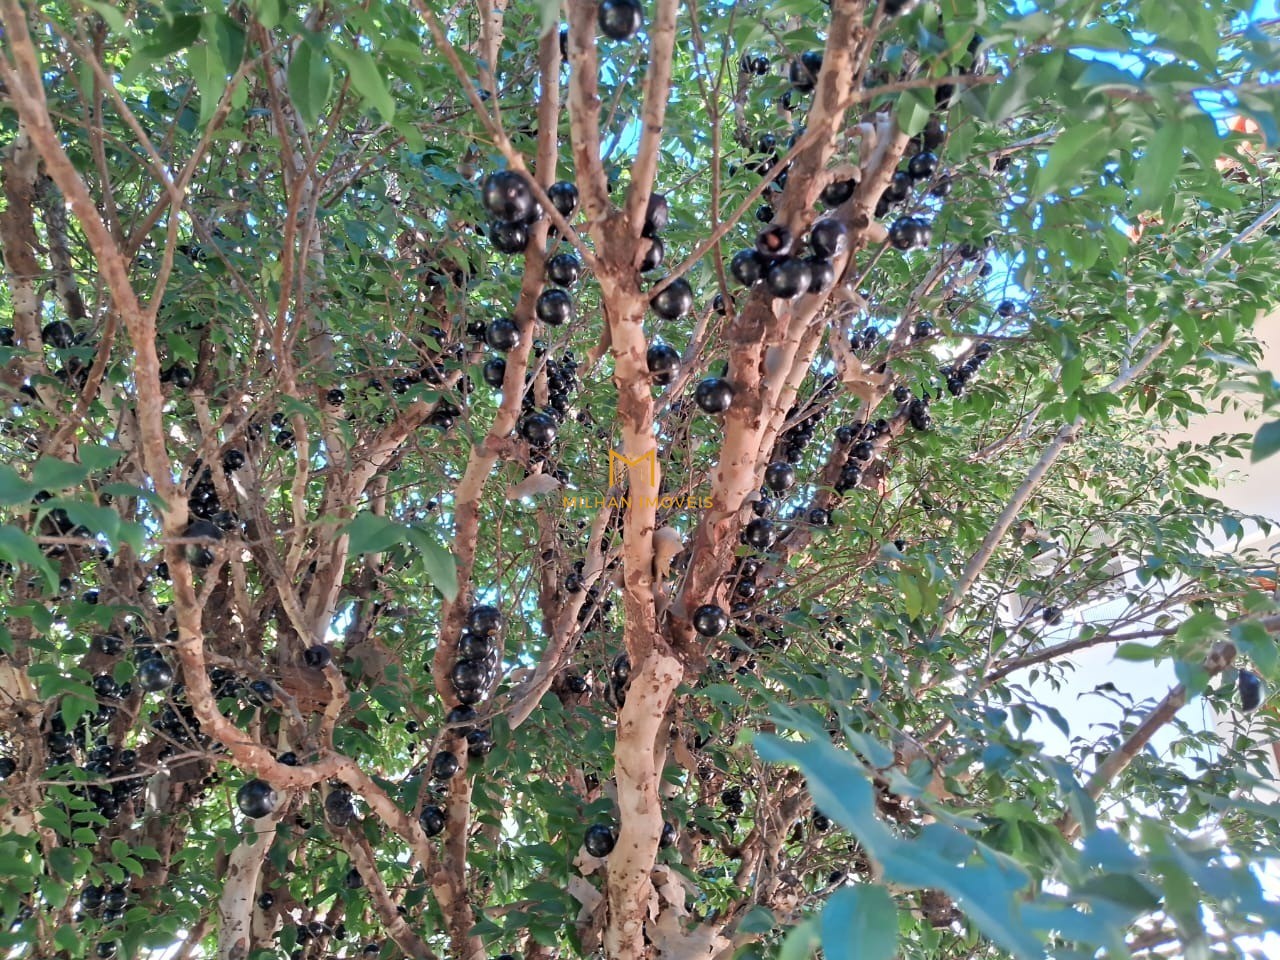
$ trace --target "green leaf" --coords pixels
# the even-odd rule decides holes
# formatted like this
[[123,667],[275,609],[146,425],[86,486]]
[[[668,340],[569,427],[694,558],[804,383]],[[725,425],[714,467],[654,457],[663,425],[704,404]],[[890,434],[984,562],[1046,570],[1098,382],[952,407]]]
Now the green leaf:
[[8,465],[0,464],[0,506],[12,506],[30,504],[32,498],[38,491],[37,487],[23,479],[18,472]]
[[363,50],[337,48],[334,53],[346,64],[354,87],[366,103],[376,109],[384,122],[390,122],[394,115],[395,109],[394,101],[372,55]]
[[1109,128],[1104,123],[1092,122],[1070,127],[1063,131],[1049,150],[1045,164],[1035,175],[1035,193],[1040,197],[1054,192],[1063,186],[1076,182],[1084,171],[1092,167],[1096,159],[1104,155],[1110,147]]
[[393,546],[408,541],[408,529],[404,526],[379,515],[366,511],[357,515],[346,528],[345,532],[349,538],[348,549],[352,556],[368,553],[381,553]]
[[331,68],[321,51],[308,42],[302,42],[298,46],[288,69],[288,84],[291,98],[304,120],[314,126],[331,93],[333,76]]
[[914,136],[924,129],[934,108],[934,95],[932,89],[912,89],[903,92],[899,98],[895,108],[895,114],[899,127],[905,135]]
[[821,916],[821,931],[823,954],[826,960],[891,960],[897,949],[898,926],[896,920],[897,908],[887,890],[880,885],[860,885],[842,888],[831,896]]
[[114,33],[123,33],[126,29],[126,22],[122,13],[111,3],[98,2],[98,0],[81,0],[85,5],[96,12]]
[[39,459],[31,471],[31,481],[37,488],[52,491],[64,489],[81,485],[87,478],[91,472],[90,468],[79,464],[46,457]]
[[809,960],[820,942],[817,917],[811,917],[795,927],[787,934],[777,955],[777,960]]
[[60,579],[57,570],[46,558],[33,538],[17,528],[9,525],[0,526],[0,559],[15,564],[26,564],[42,574],[50,591],[56,590]]
[[1273,420],[1259,428],[1254,438],[1251,449],[1251,462],[1256,463],[1269,457],[1280,450],[1280,420]]
[[173,53],[188,47],[199,37],[201,26],[201,17],[190,15],[180,15],[174,17],[170,23],[159,23],[151,35],[151,42],[142,49],[143,56],[152,59],[161,59]]
[[1184,143],[1184,126],[1175,119],[1170,118],[1159,127],[1147,147],[1134,175],[1134,184],[1139,194],[1136,209],[1142,211],[1157,209],[1163,204],[1171,189],[1175,177],[1181,166]]
[[1120,645],[1115,652],[1115,656],[1119,659],[1130,661],[1147,661],[1159,659],[1164,655],[1159,648],[1135,642],[1128,642]]
[[453,553],[438,540],[435,535],[420,527],[409,527],[409,540],[418,548],[427,574],[433,584],[448,601],[456,598],[458,591],[457,566]]

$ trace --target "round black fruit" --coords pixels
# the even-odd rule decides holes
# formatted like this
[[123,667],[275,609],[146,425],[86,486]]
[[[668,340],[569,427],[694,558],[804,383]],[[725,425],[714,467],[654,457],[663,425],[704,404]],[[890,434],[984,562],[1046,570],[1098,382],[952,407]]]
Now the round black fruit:
[[693,291],[688,281],[682,277],[673,281],[650,300],[650,304],[655,313],[664,319],[671,320],[678,319],[688,314],[693,308]]
[[330,647],[324,644],[315,644],[303,651],[303,660],[306,666],[316,669],[322,669],[332,663],[332,651]]
[[431,763],[431,771],[432,777],[438,780],[448,780],[456,774],[459,768],[459,763],[455,755],[449,751],[442,750],[436,754]]
[[818,294],[824,292],[835,283],[835,268],[833,263],[829,260],[817,257],[808,257],[803,261],[809,272],[809,284],[807,293]]
[[643,25],[644,20],[643,9],[638,0],[604,0],[598,10],[598,22],[601,32],[612,39],[620,41],[628,41],[635,37]]
[[807,93],[813,90],[823,63],[822,53],[807,52],[799,58],[792,61],[789,68],[788,77],[792,86],[801,93]]
[[760,281],[763,277],[768,261],[760,256],[756,250],[741,250],[732,257],[730,264],[730,272],[739,283],[749,287]]
[[926,221],[917,217],[901,217],[890,226],[888,233],[888,240],[894,248],[903,252],[926,247],[932,239],[932,229]]
[[571,253],[562,253],[554,256],[547,261],[546,268],[546,276],[549,281],[561,287],[571,287],[577,282],[581,274],[581,263],[577,256]]
[[521,421],[519,429],[521,437],[535,447],[548,447],[555,441],[559,427],[556,422],[550,415],[542,413],[534,413],[527,416]]
[[665,257],[665,246],[661,238],[657,236],[650,239],[650,244],[643,257],[639,268],[641,273],[649,273],[661,266]]
[[605,824],[594,824],[587,831],[584,838],[584,846],[587,852],[592,856],[599,858],[607,857],[615,847],[616,837],[612,827]]
[[[185,538],[219,541],[223,538],[223,531],[215,524],[205,519],[198,519],[189,523],[184,533]],[[184,551],[188,561],[193,567],[202,568],[210,566],[214,559],[213,553],[209,547],[198,543],[192,543],[185,546]]]
[[483,378],[488,385],[496,389],[501,388],[504,381],[506,366],[505,360],[501,358],[493,358],[485,363],[483,369]]
[[795,483],[795,471],[792,465],[784,461],[773,461],[766,467],[764,478],[765,485],[772,491],[776,493],[782,493],[791,488]]
[[1238,674],[1237,685],[1242,710],[1246,712],[1252,711],[1260,705],[1262,698],[1262,683],[1257,674],[1247,669],[1241,669]]
[[653,382],[659,385],[668,385],[679,375],[681,363],[680,355],[674,348],[664,343],[654,343],[648,349],[646,355],[647,367]]
[[156,656],[148,658],[138,665],[136,680],[139,687],[146,692],[157,692],[165,690],[172,686],[174,679],[174,673],[169,664],[161,657]]
[[524,221],[534,213],[535,203],[533,194],[528,183],[522,175],[514,171],[504,170],[489,174],[482,186],[482,200],[487,211],[498,220],[510,223]]
[[774,523],[766,517],[755,517],[747,524],[743,536],[744,542],[756,550],[764,551],[772,547],[777,535]]
[[495,249],[501,253],[511,255],[523,253],[528,244],[529,236],[528,226],[522,223],[503,221],[495,221],[490,224],[489,235]]
[[278,803],[278,795],[271,785],[260,779],[252,779],[241,785],[236,794],[236,801],[239,808],[246,817],[256,819],[268,816],[275,810]]
[[756,251],[764,257],[783,257],[788,255],[791,251],[794,239],[790,229],[784,225],[779,224],[762,231],[757,235],[756,244]]
[[64,321],[53,321],[44,326],[41,332],[42,339],[46,345],[61,349],[70,348],[75,342],[75,332],[71,325]]
[[468,757],[475,759],[480,759],[488,755],[492,750],[494,746],[492,735],[488,729],[478,728],[470,731],[466,737]]
[[557,181],[547,191],[548,196],[556,210],[567,220],[572,216],[576,209],[579,198],[579,193],[575,184],[567,181]]
[[834,258],[844,252],[847,245],[848,229],[842,222],[829,218],[825,218],[814,223],[810,231],[810,245],[815,255],[828,259]]
[[224,452],[222,459],[222,465],[225,472],[233,472],[243,467],[246,461],[245,455],[241,450],[231,449]]
[[699,382],[695,390],[695,402],[702,411],[709,414],[720,414],[726,412],[732,404],[734,393],[733,387],[727,380],[717,377],[708,377]]
[[460,659],[455,664],[451,672],[451,680],[455,691],[467,691],[482,690],[487,684],[489,677],[489,669],[483,660],[475,659]]
[[457,651],[460,658],[465,659],[484,659],[494,652],[494,645],[491,637],[474,634],[468,630],[459,638]]
[[719,636],[727,629],[729,620],[727,613],[719,606],[714,604],[705,604],[698,607],[694,612],[692,618],[692,625],[699,635],[709,638]]
[[501,352],[505,353],[519,346],[521,342],[521,333],[515,322],[511,318],[502,317],[491,321],[486,328],[485,335],[486,343],[492,348]]
[[438,806],[432,804],[424,807],[419,816],[419,823],[427,837],[434,837],[443,832],[446,824],[445,812]]
[[646,212],[642,235],[648,238],[653,238],[665,230],[669,222],[670,211],[666,195],[657,192],[651,194],[647,204]]
[[850,179],[830,182],[820,193],[820,198],[823,204],[830,208],[838,207],[849,200],[854,194],[857,184],[857,180]]
[[535,304],[535,312],[539,320],[549,325],[558,326],[573,320],[574,316],[574,308],[573,301],[569,294],[563,290],[554,288],[542,291]]
[[913,181],[922,181],[931,179],[938,170],[938,158],[933,152],[923,151],[912,157],[908,164],[907,173]]
[[468,614],[467,626],[470,632],[480,637],[489,637],[495,635],[502,626],[502,615],[498,607],[490,604],[480,604],[471,608]]
[[803,259],[791,257],[785,257],[776,261],[770,266],[765,279],[768,290],[775,297],[781,299],[793,299],[808,291],[812,279],[808,266]]

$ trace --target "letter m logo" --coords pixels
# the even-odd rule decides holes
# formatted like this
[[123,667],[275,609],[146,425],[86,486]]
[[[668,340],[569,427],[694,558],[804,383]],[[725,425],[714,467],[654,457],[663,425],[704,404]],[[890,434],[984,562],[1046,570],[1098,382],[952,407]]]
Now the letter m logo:
[[613,450],[609,450],[609,483],[610,487],[618,486],[623,476],[622,465],[634,467],[648,461],[650,486],[657,486],[656,449],[651,449],[645,453],[631,459],[620,452]]

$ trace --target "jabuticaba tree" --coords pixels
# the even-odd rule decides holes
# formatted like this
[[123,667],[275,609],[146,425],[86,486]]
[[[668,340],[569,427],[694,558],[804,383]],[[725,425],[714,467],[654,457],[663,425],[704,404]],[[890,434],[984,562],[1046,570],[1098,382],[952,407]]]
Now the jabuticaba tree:
[[[1249,438],[1164,439],[1241,383],[1274,398],[1252,330],[1276,299],[1276,43],[1243,2],[985,4],[962,0],[494,3],[0,2],[0,242],[3,246],[0,507],[0,952],[21,957],[418,958],[799,958],[1088,957],[1240,955],[1280,925],[1258,877],[1280,834],[1265,782],[1278,725],[1267,693],[1279,677],[1274,560],[1234,546],[1244,522],[1211,496],[1214,478]],[[1139,663],[1064,714],[1053,705],[1077,652],[1091,647]]]

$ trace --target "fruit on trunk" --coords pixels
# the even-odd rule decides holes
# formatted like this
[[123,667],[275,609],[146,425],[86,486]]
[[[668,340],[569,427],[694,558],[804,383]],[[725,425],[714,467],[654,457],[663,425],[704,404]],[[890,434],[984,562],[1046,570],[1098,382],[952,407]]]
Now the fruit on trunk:
[[720,414],[726,412],[732,404],[734,392],[732,385],[725,379],[718,377],[708,377],[699,382],[695,390],[695,402],[702,411],[709,414]]
[[604,0],[598,11],[598,24],[601,32],[610,38],[619,41],[628,41],[634,38],[643,25],[644,19],[643,8],[638,0]]
[[241,785],[237,792],[236,797],[237,806],[246,817],[258,819],[269,815],[277,808],[279,796],[270,784],[260,779],[254,778]]
[[713,604],[705,604],[698,607],[694,612],[691,621],[695,630],[702,636],[711,638],[721,635],[728,626],[728,615],[720,606]]
[[584,847],[591,856],[599,858],[607,857],[612,851],[616,843],[616,836],[611,826],[604,824],[593,824],[587,831],[584,838]]

